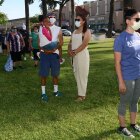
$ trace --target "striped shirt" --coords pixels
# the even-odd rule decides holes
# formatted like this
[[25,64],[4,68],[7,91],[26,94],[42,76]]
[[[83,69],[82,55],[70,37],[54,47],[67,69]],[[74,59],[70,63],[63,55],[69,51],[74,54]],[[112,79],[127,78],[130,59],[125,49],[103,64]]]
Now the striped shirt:
[[18,33],[14,35],[13,36],[10,32],[7,38],[8,43],[9,41],[10,47],[10,51],[15,52],[20,52],[21,50],[21,41],[22,35],[19,33]]

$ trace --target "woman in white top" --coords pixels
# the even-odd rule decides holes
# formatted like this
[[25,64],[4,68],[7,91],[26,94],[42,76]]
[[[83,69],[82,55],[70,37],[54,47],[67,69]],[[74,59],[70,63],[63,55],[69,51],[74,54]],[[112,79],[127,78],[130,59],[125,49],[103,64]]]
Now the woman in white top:
[[87,29],[87,22],[86,17],[88,14],[88,12],[84,9],[80,8],[82,7],[77,7],[76,10],[76,17],[75,22],[76,30],[73,32],[71,40],[68,46],[68,53],[70,57],[71,55],[73,62],[73,68],[74,74],[77,84],[78,92],[78,96],[76,100],[77,101],[81,101],[85,100],[87,87],[88,78],[89,70],[89,52],[87,48],[88,48],[88,44],[90,40],[91,36],[91,34],[90,30]]

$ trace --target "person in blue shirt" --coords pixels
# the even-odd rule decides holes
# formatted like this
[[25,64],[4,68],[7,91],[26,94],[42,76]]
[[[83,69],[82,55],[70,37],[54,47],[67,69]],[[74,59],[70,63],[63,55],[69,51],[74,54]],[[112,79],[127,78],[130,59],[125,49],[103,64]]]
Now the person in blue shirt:
[[120,133],[131,138],[132,138],[136,137],[127,129],[125,121],[126,107],[128,105],[129,105],[130,115],[130,128],[135,131],[139,133],[140,133],[140,127],[136,123],[136,119],[138,108],[138,102],[140,95],[140,35],[137,31],[140,27],[140,12],[139,12],[134,9],[130,9],[126,11],[125,16],[126,29],[115,39],[114,46],[114,51],[115,67],[118,79],[118,84],[120,96],[120,102],[118,108],[118,117],[120,125],[119,129],[118,129]]

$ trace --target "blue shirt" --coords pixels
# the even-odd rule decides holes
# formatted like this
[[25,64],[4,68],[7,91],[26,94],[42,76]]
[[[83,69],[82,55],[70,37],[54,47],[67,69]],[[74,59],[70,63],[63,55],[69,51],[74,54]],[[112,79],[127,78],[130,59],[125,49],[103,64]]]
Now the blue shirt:
[[134,80],[140,78],[140,34],[139,34],[136,32],[132,34],[128,33],[125,31],[123,32],[115,39],[114,46],[114,51],[116,52],[120,52],[121,54],[121,63],[122,75],[124,80]]

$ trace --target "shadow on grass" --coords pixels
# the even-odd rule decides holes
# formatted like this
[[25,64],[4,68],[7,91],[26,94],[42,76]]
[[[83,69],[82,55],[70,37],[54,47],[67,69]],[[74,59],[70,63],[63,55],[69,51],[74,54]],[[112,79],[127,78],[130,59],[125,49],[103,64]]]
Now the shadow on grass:
[[107,138],[111,135],[115,134],[117,132],[116,129],[112,129],[112,130],[103,131],[103,132],[91,135],[92,136],[82,137],[76,140],[107,140]]

